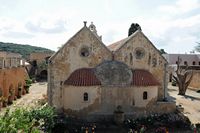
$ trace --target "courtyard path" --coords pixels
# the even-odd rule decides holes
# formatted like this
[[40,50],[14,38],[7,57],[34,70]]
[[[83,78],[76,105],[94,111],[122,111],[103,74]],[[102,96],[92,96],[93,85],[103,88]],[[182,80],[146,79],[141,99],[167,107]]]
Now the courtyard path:
[[[22,95],[22,97],[13,102],[13,104],[9,106],[6,107],[9,108],[12,110],[19,107],[27,108],[36,107],[34,106],[38,105],[38,101],[42,101],[40,100],[45,98],[44,97],[47,93],[47,82],[39,82],[37,83],[33,83],[31,87],[30,88],[30,92],[28,94]],[[1,113],[3,113],[6,109],[7,108],[2,108]]]
[[188,89],[185,96],[177,95],[178,93],[178,87],[174,86],[171,86],[171,84],[169,84],[168,87],[169,98],[174,101],[176,101],[176,105],[182,105],[183,109],[184,107],[184,112],[183,112],[187,117],[188,115],[188,117],[192,123],[200,123],[200,93],[197,93],[196,91]]

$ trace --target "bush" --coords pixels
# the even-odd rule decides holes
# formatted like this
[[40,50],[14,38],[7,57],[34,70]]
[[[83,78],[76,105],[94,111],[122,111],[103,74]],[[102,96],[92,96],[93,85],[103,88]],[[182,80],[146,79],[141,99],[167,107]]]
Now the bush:
[[39,109],[26,110],[26,109],[19,108],[17,109],[12,112],[8,109],[6,111],[4,115],[2,116],[0,116],[0,132],[3,133],[16,133],[20,132],[31,133],[38,133],[41,131],[39,130],[50,131],[52,127],[53,128],[54,125],[53,118],[55,114],[54,108],[47,106],[44,107]]

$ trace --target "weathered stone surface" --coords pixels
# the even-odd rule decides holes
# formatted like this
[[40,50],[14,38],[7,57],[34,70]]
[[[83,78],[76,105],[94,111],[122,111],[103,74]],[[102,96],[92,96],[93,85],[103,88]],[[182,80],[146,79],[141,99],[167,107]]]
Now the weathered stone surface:
[[98,78],[101,82],[103,86],[130,86],[132,79],[132,72],[130,68],[125,64],[121,62],[117,61],[106,61],[98,65],[95,69],[95,73]]
[[16,67],[12,68],[0,69],[0,89],[2,89],[4,98],[9,96],[9,89],[13,89],[14,91],[14,93],[17,97],[18,91],[18,87],[20,86],[22,87],[22,91],[23,89],[24,91],[25,79],[28,79],[28,75],[25,68],[23,67]]
[[[84,27],[67,42],[55,55],[50,58],[50,62],[48,68],[48,83],[50,83],[48,86],[48,91],[49,103],[54,106],[58,108],[62,108],[63,104],[62,95],[63,91],[62,84],[70,75],[73,71],[77,69],[86,67],[87,68],[92,68],[96,66],[104,61],[113,59],[112,58],[112,54],[102,42],[86,27]],[[89,48],[89,55],[86,57],[81,56],[80,53],[81,49],[86,47]]]

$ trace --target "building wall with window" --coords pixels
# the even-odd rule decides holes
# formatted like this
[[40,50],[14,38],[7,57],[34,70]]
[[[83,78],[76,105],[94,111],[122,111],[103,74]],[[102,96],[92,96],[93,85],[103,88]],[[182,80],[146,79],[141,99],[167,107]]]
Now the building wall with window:
[[[63,91],[63,104],[64,110],[66,113],[70,113],[78,115],[83,115],[90,114],[92,111],[92,114],[102,114],[103,111],[107,114],[111,115],[115,111],[117,106],[120,105],[122,106],[123,110],[126,114],[132,114],[138,108],[144,108],[148,106],[148,103],[153,103],[158,100],[157,99],[157,94],[158,88],[157,86],[139,87],[111,87],[91,86],[87,87],[83,86],[78,87],[65,85]],[[146,96],[144,99],[144,94],[146,94]]]
[[165,75],[166,69],[165,71],[165,66],[167,63],[167,62],[160,53],[155,47],[149,39],[140,31],[137,31],[127,38],[124,39],[119,42],[114,43],[107,47],[112,51],[114,51],[115,60],[125,62],[130,68],[135,69],[142,69],[150,71],[159,82],[160,84],[158,88],[158,97],[161,101],[162,100],[164,95],[163,86],[164,88]]
[[4,68],[19,67],[21,65],[20,62],[22,58],[22,56],[21,55],[17,53],[3,52],[1,50],[0,55],[0,68]]
[[163,55],[166,59],[168,61],[169,65],[173,65],[177,64],[178,58],[178,56],[181,60],[180,66],[181,65],[185,65],[187,64],[189,66],[194,66],[192,65],[196,66],[200,66],[200,55],[198,54],[163,54]]
[[169,82],[172,82],[173,76],[174,75],[176,75],[175,72],[177,69],[177,63],[178,57],[179,57],[181,61],[180,65],[183,66],[184,66],[188,65],[190,70],[193,70],[193,76],[191,82],[189,86],[189,88],[195,89],[199,89],[200,87],[200,81],[199,83],[200,76],[199,72],[200,68],[200,55],[198,54],[164,54],[164,56],[169,63],[168,74],[169,72]]

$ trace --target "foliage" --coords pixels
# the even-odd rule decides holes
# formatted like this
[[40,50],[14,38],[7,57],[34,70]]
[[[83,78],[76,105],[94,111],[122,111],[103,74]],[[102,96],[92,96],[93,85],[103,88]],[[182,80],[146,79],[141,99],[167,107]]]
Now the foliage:
[[0,87],[0,97],[3,96],[3,91]]
[[9,52],[18,53],[22,55],[22,57],[28,59],[28,56],[31,54],[29,53],[39,52],[44,52],[51,53],[55,52],[53,51],[52,50],[40,47],[33,46],[29,45],[23,45],[19,44],[9,43],[0,42],[0,51],[5,51]]
[[5,103],[9,102],[8,101],[6,97],[1,97],[1,101]]
[[30,116],[32,119],[33,120],[37,120],[35,121],[40,122],[40,127],[45,130],[47,131],[51,131],[52,127],[54,127],[54,120],[55,112],[53,108],[54,107],[46,106],[44,108],[40,109],[35,109],[30,111]]
[[179,129],[180,128],[184,130],[185,129],[191,129],[191,123],[188,118],[185,117],[180,114],[176,113],[172,113],[168,114],[163,114],[161,115],[157,114],[151,115],[147,117],[144,117],[136,119],[127,119],[124,123],[125,127],[130,130],[131,128],[133,131],[137,131],[140,132],[146,130],[144,131],[148,131],[153,130],[150,128],[153,128],[154,132],[158,132],[159,133],[163,131],[164,130],[175,128]]
[[38,64],[39,69],[42,70],[47,70],[47,65],[46,61],[42,61],[42,62]]
[[167,131],[166,127],[160,127],[158,128],[157,128],[155,132],[158,133],[167,133]]
[[142,30],[141,29],[140,25],[136,23],[132,23],[130,27],[128,32],[128,36],[129,36],[138,30]]
[[32,82],[32,80],[30,79],[26,79],[25,81],[27,86],[31,86]]
[[12,112],[8,109],[6,111],[4,115],[2,116],[0,116],[0,132],[5,133],[16,133],[20,132],[31,133],[39,133],[41,129],[45,130],[46,131],[50,131],[50,129],[54,126],[53,119],[55,113],[53,108],[48,106],[46,106],[40,109],[36,109],[28,110],[20,108],[17,109]]
[[198,52],[200,52],[200,42],[197,42],[198,45],[195,47],[195,50]]

